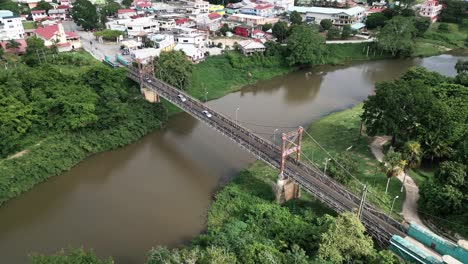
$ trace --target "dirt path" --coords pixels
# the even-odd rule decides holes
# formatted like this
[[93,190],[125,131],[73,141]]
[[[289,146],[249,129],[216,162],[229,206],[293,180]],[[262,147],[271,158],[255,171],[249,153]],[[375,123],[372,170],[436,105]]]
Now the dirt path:
[[[427,228],[423,223],[419,217],[417,211],[417,201],[419,198],[419,191],[418,187],[410,176],[406,174],[404,185],[406,193],[406,196],[401,214],[407,222],[414,222],[422,226]],[[384,157],[383,150],[383,145],[392,138],[388,136],[383,136],[381,137],[375,137],[373,141],[370,146],[372,152],[378,161],[382,162]],[[401,174],[396,177],[403,183],[404,177],[404,173]]]

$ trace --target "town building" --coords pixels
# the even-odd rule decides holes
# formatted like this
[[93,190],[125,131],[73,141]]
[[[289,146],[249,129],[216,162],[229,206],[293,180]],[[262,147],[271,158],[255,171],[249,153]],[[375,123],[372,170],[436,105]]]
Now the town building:
[[433,23],[437,21],[438,17],[442,10],[443,6],[439,4],[437,0],[427,0],[419,6],[419,14],[424,17],[428,17],[431,21]]
[[79,36],[73,32],[65,32],[63,26],[60,22],[53,25],[49,25],[42,27],[37,28],[34,32],[36,36],[44,41],[44,45],[47,47],[53,46],[53,45],[57,46],[59,52],[70,51],[74,49],[81,48],[81,42]]
[[14,15],[11,11],[5,10],[0,10],[0,40],[20,39],[24,38],[24,34],[25,34],[24,30],[23,25],[19,16],[14,16]]
[[46,10],[32,10],[31,13],[32,20],[37,21],[44,19],[48,17]]
[[188,59],[194,63],[197,63],[203,61],[205,57],[204,54],[203,50],[199,48],[192,44],[183,44],[179,43],[174,47],[174,51],[175,50],[183,51],[187,57],[187,59]]
[[268,23],[272,24],[276,23],[280,19],[276,18],[268,18],[260,16],[243,14],[234,14],[229,17],[229,21],[233,21],[242,23],[250,26],[254,26],[263,25]]
[[49,17],[50,17],[56,20],[65,20],[67,16],[67,10],[65,9],[52,9],[48,11]]
[[173,35],[165,34],[156,34],[149,36],[150,40],[154,42],[155,44],[155,48],[159,49],[162,51],[169,51],[173,50],[176,44],[175,40]]
[[306,22],[311,22],[319,24],[321,20],[328,19],[332,20],[334,25],[338,26],[342,26],[359,22],[362,22],[365,15],[365,8],[358,6],[347,9],[330,8],[316,7],[307,7],[293,6],[288,9],[289,12],[296,11],[301,14],[301,15]]
[[213,32],[217,31],[221,28],[221,24],[222,16],[215,12],[213,12],[200,17],[197,21],[197,28],[210,31]]
[[261,43],[265,43],[265,42],[274,40],[275,39],[273,35],[265,32],[261,30],[253,30],[251,34],[251,38],[260,41]]
[[117,12],[117,17],[120,19],[127,19],[132,17],[133,16],[137,15],[136,11],[133,9],[119,9]]
[[187,0],[183,2],[185,2],[187,7],[186,12],[189,14],[199,14],[208,13],[209,11],[209,2],[201,0]]
[[183,34],[175,36],[175,40],[177,43],[184,44],[191,44],[198,48],[204,47],[206,44],[208,39],[206,35],[197,33],[193,34]]
[[225,10],[223,5],[209,5],[209,11],[210,13],[215,12],[219,14],[219,15],[223,15],[225,14]]
[[266,48],[263,44],[255,40],[246,40],[239,42],[239,45],[243,54],[248,56],[258,52],[264,52]]
[[272,16],[274,8],[275,7],[271,4],[260,4],[262,5],[245,6],[241,8],[240,9],[240,13],[250,15],[265,17],[269,17]]
[[140,17],[135,19],[131,19],[130,21],[127,20],[125,25],[128,37],[136,37],[146,35],[151,33],[155,33],[159,32],[159,22],[150,17]]

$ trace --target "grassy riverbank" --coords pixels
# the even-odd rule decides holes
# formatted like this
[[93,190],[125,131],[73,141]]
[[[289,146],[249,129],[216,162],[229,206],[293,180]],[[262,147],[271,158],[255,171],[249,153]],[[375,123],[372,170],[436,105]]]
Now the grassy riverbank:
[[468,28],[464,28],[459,25],[450,23],[445,23],[449,26],[447,31],[442,31],[438,29],[440,23],[433,23],[423,36],[415,39],[415,48],[412,56],[429,56],[438,55],[451,49],[455,49],[466,48],[468,44],[467,40],[468,34]]
[[[143,99],[136,86],[126,79],[126,72],[111,70],[83,53],[61,55],[51,64],[40,65],[33,68],[19,64],[19,72],[1,71],[2,81],[0,88],[0,104],[6,104],[0,113],[3,122],[2,131],[7,138],[2,144],[2,154],[4,158],[0,160],[0,205],[53,176],[58,175],[70,169],[82,160],[96,153],[106,151],[127,145],[159,127],[167,118],[166,111],[162,106],[149,103]],[[14,82],[15,91],[10,90]]]

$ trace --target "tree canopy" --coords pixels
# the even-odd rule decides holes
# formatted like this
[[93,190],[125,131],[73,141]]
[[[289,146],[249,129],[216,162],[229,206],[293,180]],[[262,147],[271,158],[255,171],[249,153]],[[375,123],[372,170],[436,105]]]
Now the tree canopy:
[[17,2],[16,1],[8,0],[4,0],[0,1],[0,10],[8,10],[13,12],[14,14],[18,15],[20,12],[20,8]]
[[288,37],[289,33],[289,28],[286,22],[282,21],[280,21],[273,25],[272,30],[272,34],[281,42],[285,40]]
[[406,18],[401,16],[397,16],[386,22],[384,27],[380,31],[377,36],[377,42],[380,47],[384,50],[390,52],[394,56],[402,53],[405,54],[410,54],[412,50],[414,45],[413,38],[416,32],[416,29],[411,18]]
[[374,29],[379,27],[383,27],[388,19],[383,13],[379,12],[375,13],[372,13],[368,15],[365,22],[368,29]]
[[323,59],[326,52],[325,44],[325,40],[316,30],[309,26],[305,25],[300,25],[294,27],[290,36],[288,39],[288,44],[287,46],[289,54],[286,59],[289,65],[314,65],[320,63]]
[[47,12],[51,9],[53,9],[53,7],[50,3],[43,0],[41,0],[41,1],[37,3],[37,6],[32,10],[45,10]]
[[294,11],[290,13],[290,18],[289,18],[291,23],[294,25],[298,25],[302,23],[302,16],[298,13],[300,12]]
[[85,30],[89,30],[97,28],[99,23],[99,17],[96,6],[92,4],[89,0],[76,0],[73,5],[71,12],[74,22],[79,26],[80,26]]
[[191,62],[187,59],[185,54],[181,51],[172,51],[168,52],[162,52],[160,56],[156,57],[154,61],[155,69],[155,74],[157,78],[160,78],[170,84],[180,89],[186,89],[188,85],[190,78],[192,74],[192,66]]
[[333,25],[333,24],[332,20],[328,19],[323,19],[322,21],[321,19],[320,26],[325,30],[329,30]]

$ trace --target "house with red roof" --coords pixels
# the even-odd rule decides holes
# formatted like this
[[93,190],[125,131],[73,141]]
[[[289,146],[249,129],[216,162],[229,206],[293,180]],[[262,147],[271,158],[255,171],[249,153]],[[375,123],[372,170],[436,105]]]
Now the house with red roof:
[[120,19],[124,19],[131,18],[133,16],[137,15],[136,11],[133,9],[118,9],[117,14],[118,18]]
[[211,12],[213,13],[206,14],[201,17],[202,18],[197,21],[197,28],[204,30],[208,30],[212,32],[218,31],[221,27],[221,23],[222,17],[219,13],[215,12]]
[[251,34],[251,38],[252,38],[261,42],[261,43],[265,43],[265,42],[274,40],[275,38],[273,35],[268,33],[261,30],[253,30]]
[[36,36],[44,41],[44,46],[49,47],[55,45],[57,46],[59,52],[70,51],[81,47],[80,37],[76,33],[72,32],[65,32],[62,23],[56,23],[58,24],[44,26],[42,27],[38,27],[34,32]]
[[46,10],[32,10],[31,13],[32,18],[34,21],[38,21],[48,17]]
[[257,5],[254,7],[255,15],[264,17],[268,17],[272,16],[274,10],[274,6],[271,4],[264,4],[260,5]]

